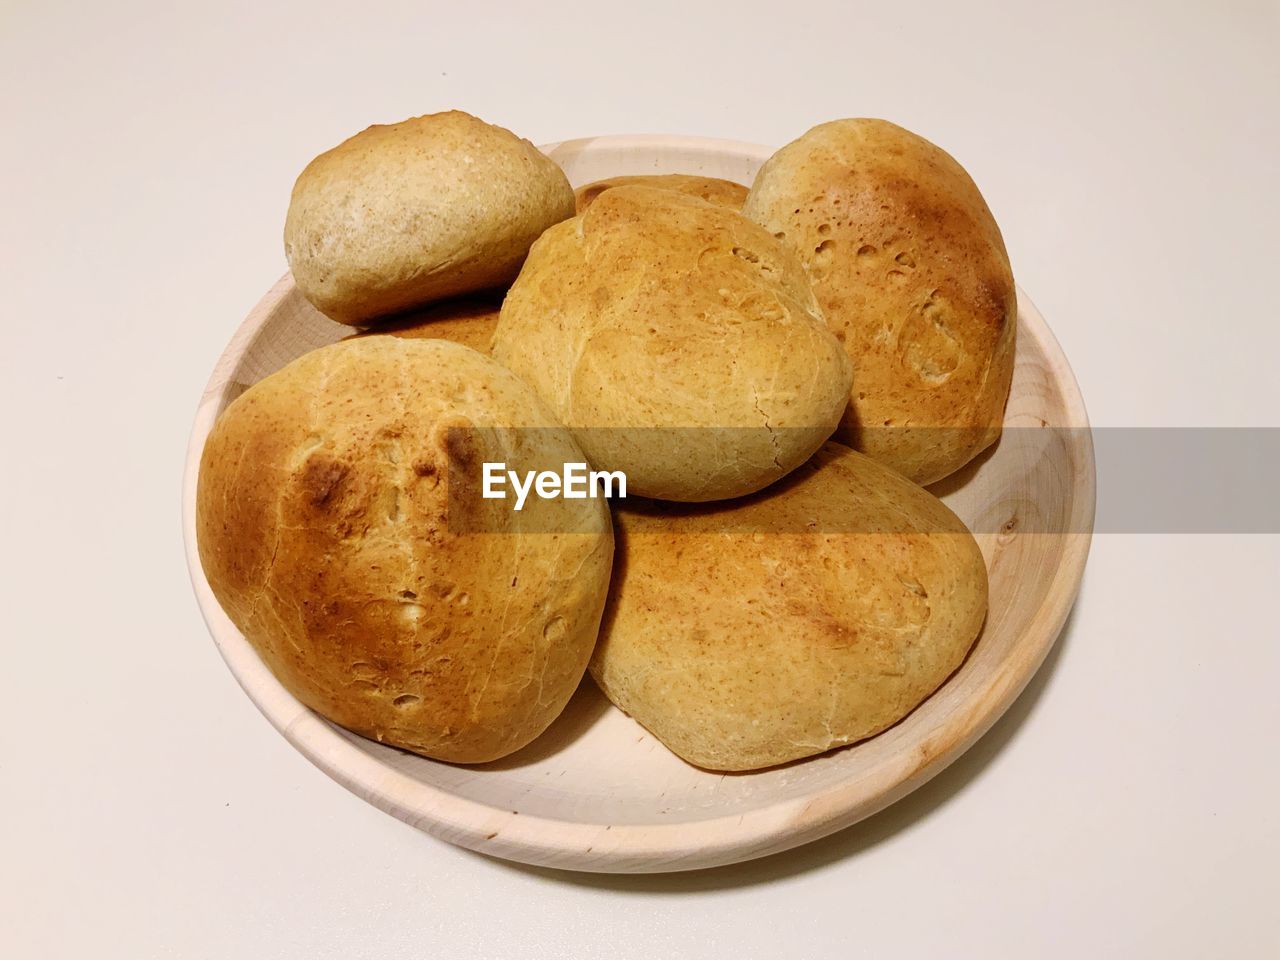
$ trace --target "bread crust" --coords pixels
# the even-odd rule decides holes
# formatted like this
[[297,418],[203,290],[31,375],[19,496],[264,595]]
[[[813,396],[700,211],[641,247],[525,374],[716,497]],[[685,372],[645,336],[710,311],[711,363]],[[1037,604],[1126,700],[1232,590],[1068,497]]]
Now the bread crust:
[[851,373],[848,358],[823,321],[800,263],[764,230],[735,212],[673,191],[641,186],[619,186],[603,192],[584,213],[547,231],[536,244],[503,304],[492,355],[532,386],[575,435],[596,469],[625,471],[630,494],[702,502],[756,491],[802,463],[832,432],[846,403]]
[[1013,371],[1017,308],[1014,281],[1000,230],[972,179],[954,159],[930,142],[884,120],[850,119],[821,124],[777,152],[761,167],[743,211],[794,249],[807,269],[829,325],[842,340],[855,366],[849,405],[835,436],[925,485],[957,470],[998,438]]
[[528,141],[462,112],[450,111],[369,128],[311,161],[294,186],[284,231],[286,256],[299,290],[322,312],[336,321],[356,325],[456,295],[508,284],[515,276],[533,241],[549,226],[574,215],[574,194],[562,170]]
[[307,354],[244,392],[222,413],[210,433],[201,460],[197,494],[197,545],[205,575],[220,604],[283,685],[305,705],[342,726],[373,739],[438,759],[471,764],[501,757],[528,743],[560,713],[582,675],[596,635],[610,572],[613,533],[602,501],[531,499],[518,514],[504,501],[480,499],[479,462],[503,459],[515,469],[552,469],[583,457],[569,435],[528,389],[500,365],[456,343],[381,336],[345,341]]
[[884,466],[840,444],[830,443],[782,482],[754,496],[707,507],[632,502],[614,511],[618,538],[615,577],[590,673],[609,698],[686,761],[711,770],[750,770],[806,757],[880,733],[909,713],[958,668],[981,629],[987,604],[987,574],[978,546],[963,524],[938,499]]
[[442,339],[461,344],[487,356],[491,353],[493,335],[496,329],[501,305],[501,295],[479,294],[450,300],[379,322],[361,333],[351,335],[350,339],[374,336],[391,336],[408,339]]
[[576,209],[579,214],[588,207],[603,192],[616,186],[637,185],[670,190],[702,199],[713,204],[740,211],[748,194],[748,188],[735,182],[722,179],[683,174],[666,174],[662,175],[645,175],[617,176],[596,181],[580,187],[575,191]]

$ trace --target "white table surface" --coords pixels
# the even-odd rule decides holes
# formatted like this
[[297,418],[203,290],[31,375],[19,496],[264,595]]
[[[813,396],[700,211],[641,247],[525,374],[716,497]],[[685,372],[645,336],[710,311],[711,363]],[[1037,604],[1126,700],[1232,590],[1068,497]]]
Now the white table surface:
[[1072,3],[1054,15],[1038,4],[650,3],[641,4],[271,3],[0,3],[0,255],[5,331],[0,388],[4,695],[0,699],[0,952],[5,957],[379,958],[884,957],[1261,957],[1278,955],[1277,592],[1280,537],[1098,535],[1079,604],[1058,649],[1009,715],[949,771],[887,812],[824,842],[762,862],[699,874],[637,879],[563,875],[491,861],[418,834],[333,785],[268,727],[223,667],[195,609],[182,559],[177,491],[190,416],[213,361],[243,315],[284,269],[280,231],[292,179],[311,156],[368,124],[458,106],[540,142],[607,132],[681,132],[781,144],[816,122],[849,114],[890,117],[944,145],[972,171],[1003,227],[1018,278],[1047,316],[1077,371],[1095,426],[1276,425],[1280,417],[1279,281],[1280,8],[1274,0],[1155,4]]

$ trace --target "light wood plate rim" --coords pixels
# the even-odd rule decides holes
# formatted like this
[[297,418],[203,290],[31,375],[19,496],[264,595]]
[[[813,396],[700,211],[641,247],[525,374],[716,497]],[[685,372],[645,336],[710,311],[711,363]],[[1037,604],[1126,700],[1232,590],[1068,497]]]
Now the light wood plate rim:
[[[1019,336],[1034,338],[1062,395],[1068,426],[1083,428],[1071,431],[1072,454],[1082,469],[1074,490],[1073,513],[1062,559],[1049,586],[1033,630],[1020,641],[1020,656],[1007,658],[988,678],[980,693],[954,709],[927,740],[894,754],[866,774],[807,795],[739,814],[668,824],[616,824],[558,820],[490,807],[417,780],[376,760],[294,699],[272,675],[220,608],[202,571],[195,541],[195,496],[200,454],[232,374],[280,303],[293,293],[293,279],[286,273],[252,309],[219,358],[199,403],[188,446],[183,480],[182,517],[187,564],[199,607],[219,652],[246,693],[272,725],[307,758],[330,777],[379,808],[432,835],[488,855],[531,864],[597,872],[650,872],[701,868],[752,859],[818,839],[874,814],[935,776],[978,739],[1004,713],[1036,672],[1062,629],[1078,591],[1091,542],[1096,495],[1094,456],[1083,397],[1065,355],[1035,305],[1019,290]],[[690,153],[730,153],[763,161],[773,148],[708,138],[631,135],[582,139],[544,146],[546,153],[584,149],[595,143],[640,150],[675,147]],[[600,841],[608,848],[608,856],[584,856]]]

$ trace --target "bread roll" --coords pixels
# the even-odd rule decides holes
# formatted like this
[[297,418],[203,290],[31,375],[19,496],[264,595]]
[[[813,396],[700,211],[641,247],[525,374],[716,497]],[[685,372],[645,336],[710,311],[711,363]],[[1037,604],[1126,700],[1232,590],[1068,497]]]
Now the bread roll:
[[555,469],[583,457],[571,438],[523,383],[493,361],[455,343],[379,336],[341,342],[305,355],[246,391],[222,413],[205,443],[198,482],[197,537],[204,572],[221,605],[282,684],[305,705],[342,726],[385,743],[443,760],[470,764],[504,756],[534,739],[561,711],[582,675],[596,635],[609,577],[613,534],[602,500],[529,499],[521,512],[512,512],[510,500],[481,499],[480,463],[505,460],[511,469]]
[[608,697],[686,761],[712,770],[749,770],[799,759],[874,735],[906,716],[957,669],[981,629],[987,602],[987,576],[978,546],[959,520],[935,497],[874,460],[830,442],[781,483],[751,497],[709,507],[630,502],[615,511],[618,539],[617,568],[591,673]]
[[851,364],[823,322],[800,263],[769,234],[734,211],[667,190],[622,185],[602,193],[584,213],[545,232],[503,303],[493,355],[531,385],[576,436],[595,469],[626,472],[629,494],[688,501],[716,500],[756,491],[804,462],[835,429],[848,394]]
[[662,175],[639,175],[614,177],[596,181],[579,188],[575,192],[577,212],[581,213],[604,191],[616,186],[637,185],[670,190],[702,199],[714,204],[740,211],[748,193],[748,188],[740,184],[723,179],[681,174]]
[[859,119],[824,123],[775,153],[759,171],[743,212],[792,247],[806,266],[829,325],[843,341],[855,366],[852,395],[837,436],[923,485],[956,471],[998,438],[1013,371],[1017,304],[1013,278],[1000,231],[974,182],[957,162],[932,143],[886,121]]
[[573,192],[562,170],[526,140],[457,110],[369,128],[312,161],[295,183],[285,227],[285,251],[298,288],[319,310],[335,320],[354,325],[456,295],[507,284],[514,278],[532,242],[549,226],[574,214]]
[[421,310],[382,322],[359,334],[353,334],[351,338],[385,335],[410,339],[441,339],[459,343],[485,355],[491,352],[493,335],[498,321],[501,302],[500,296],[473,295],[436,304]]

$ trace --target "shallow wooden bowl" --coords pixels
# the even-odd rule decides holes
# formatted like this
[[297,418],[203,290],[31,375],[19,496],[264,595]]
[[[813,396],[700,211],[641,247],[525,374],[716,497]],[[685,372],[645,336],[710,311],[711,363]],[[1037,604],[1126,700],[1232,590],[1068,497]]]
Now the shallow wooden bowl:
[[[217,415],[240,391],[304,353],[352,332],[315,312],[285,276],[257,305],[237,331],[214,369],[196,417],[184,477],[183,517],[188,563],[199,604],[219,650],[243,688],[275,727],[319,768],[370,803],[438,837],[495,856],[552,867],[605,872],[661,872],[705,867],[758,857],[818,839],[876,812],[930,779],[981,736],[1008,707],[1040,665],[1062,627],[1081,581],[1093,524],[1095,473],[1085,408],[1066,359],[1034,305],[1020,294],[1017,360],[1004,437],[994,451],[935,489],[976,532],[990,571],[990,613],[982,635],[964,665],[944,686],[902,722],[879,736],[819,757],[755,773],[724,775],[689,767],[609,703],[586,680],[565,712],[542,737],[512,757],[482,766],[461,767],[424,759],[367,740],[331,725],[298,703],[273,677],[219,607],[202,572],[196,551],[194,513],[197,466],[205,439]],[[749,183],[771,148],[716,140],[659,136],[624,136],[576,140],[546,147],[576,186],[605,176],[645,173],[699,173]]]

